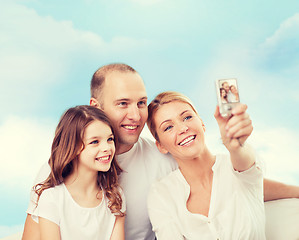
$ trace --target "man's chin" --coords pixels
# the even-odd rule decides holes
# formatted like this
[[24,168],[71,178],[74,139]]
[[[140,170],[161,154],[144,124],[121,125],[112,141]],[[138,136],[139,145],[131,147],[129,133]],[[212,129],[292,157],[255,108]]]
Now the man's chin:
[[126,152],[130,150],[138,140],[138,137],[134,138],[133,139],[131,135],[131,138],[124,141],[121,139],[119,139],[118,149],[117,150],[117,154],[121,154]]
[[120,143],[128,145],[133,145],[138,141],[140,134],[137,135],[137,134],[133,136],[131,135],[127,136],[129,135],[123,135],[120,140]]

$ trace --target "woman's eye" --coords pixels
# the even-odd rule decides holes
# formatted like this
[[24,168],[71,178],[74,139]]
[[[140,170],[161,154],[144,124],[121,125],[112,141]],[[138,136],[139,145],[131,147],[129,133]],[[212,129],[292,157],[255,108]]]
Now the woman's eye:
[[113,139],[115,138],[111,137],[106,140],[109,142],[113,142],[115,140]]
[[192,116],[188,116],[184,118],[184,120],[188,120],[192,118]]
[[164,130],[164,132],[169,130],[173,127],[171,126],[167,126]]

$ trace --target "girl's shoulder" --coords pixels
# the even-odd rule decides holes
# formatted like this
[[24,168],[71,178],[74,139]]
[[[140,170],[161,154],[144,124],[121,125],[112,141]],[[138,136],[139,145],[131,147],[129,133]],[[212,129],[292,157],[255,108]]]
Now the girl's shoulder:
[[45,189],[41,194],[40,198],[42,199],[45,198],[56,199],[56,201],[59,197],[60,196],[65,193],[65,188],[63,184],[61,184],[59,185]]

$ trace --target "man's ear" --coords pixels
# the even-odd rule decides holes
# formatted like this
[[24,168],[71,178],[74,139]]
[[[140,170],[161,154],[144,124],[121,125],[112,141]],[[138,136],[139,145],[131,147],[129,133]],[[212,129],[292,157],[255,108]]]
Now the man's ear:
[[167,154],[168,152],[168,150],[163,147],[160,142],[156,141],[155,143],[159,151],[163,154]]
[[90,106],[94,106],[95,107],[100,108],[100,104],[99,104],[98,100],[92,97],[91,99],[90,97]]

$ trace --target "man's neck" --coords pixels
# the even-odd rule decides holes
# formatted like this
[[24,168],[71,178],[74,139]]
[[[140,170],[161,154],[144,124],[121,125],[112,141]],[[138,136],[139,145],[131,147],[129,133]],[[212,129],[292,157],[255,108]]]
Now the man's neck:
[[119,144],[118,147],[118,151],[117,149],[116,155],[119,155],[127,152],[132,149],[132,146],[133,148],[134,144],[129,144],[131,145],[125,144]]

